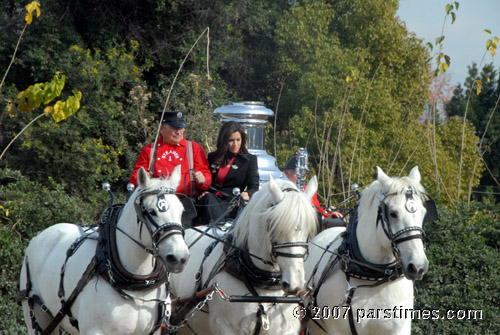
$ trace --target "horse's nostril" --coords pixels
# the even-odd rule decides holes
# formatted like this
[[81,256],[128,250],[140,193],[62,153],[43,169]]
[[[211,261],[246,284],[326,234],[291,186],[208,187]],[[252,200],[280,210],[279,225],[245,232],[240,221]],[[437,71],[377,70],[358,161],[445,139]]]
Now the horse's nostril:
[[422,278],[426,271],[426,269],[422,267],[419,268],[412,263],[410,263],[407,268],[407,274],[409,279],[414,279],[418,280]]
[[[166,256],[166,261],[169,263],[173,264],[177,264],[179,262],[177,258],[175,256],[170,254]],[[185,263],[185,259],[184,262],[182,263]]]
[[290,284],[286,281],[282,281],[282,287],[283,291],[288,292],[290,289]]

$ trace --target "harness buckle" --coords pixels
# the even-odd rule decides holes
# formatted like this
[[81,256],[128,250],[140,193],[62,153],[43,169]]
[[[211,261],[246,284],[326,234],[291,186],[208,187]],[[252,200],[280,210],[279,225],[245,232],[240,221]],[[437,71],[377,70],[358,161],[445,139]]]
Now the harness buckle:
[[354,292],[357,288],[357,286],[351,286],[349,282],[346,284],[348,285],[346,293],[344,296],[343,300],[341,302],[342,306],[344,304],[351,305],[352,297],[354,293]]
[[40,303],[40,307],[43,312],[47,313],[49,312],[49,308],[46,306],[48,305],[46,305],[42,303],[41,305]]
[[165,317],[167,321],[169,321],[171,316],[172,310],[172,306],[170,294],[168,292],[167,297],[164,302],[165,306]]
[[268,329],[269,331],[270,326],[270,322],[268,317],[266,313],[265,315],[264,312],[261,317],[262,319],[262,329],[267,331]]

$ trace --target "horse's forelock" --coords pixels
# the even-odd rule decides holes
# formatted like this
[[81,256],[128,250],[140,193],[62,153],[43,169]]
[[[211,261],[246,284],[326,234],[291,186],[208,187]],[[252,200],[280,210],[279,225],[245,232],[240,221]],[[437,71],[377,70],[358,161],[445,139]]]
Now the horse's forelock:
[[171,188],[176,189],[178,185],[173,185],[174,182],[171,180],[170,176],[167,176],[163,175],[159,178],[152,178],[149,185],[148,189],[155,190],[157,190],[161,188]]
[[375,201],[376,201],[379,193],[388,194],[394,194],[400,195],[404,194],[404,190],[411,188],[424,202],[425,198],[425,190],[421,184],[410,178],[405,176],[400,178],[392,178],[392,182],[388,189],[384,189],[381,183],[377,180],[373,181],[364,191],[363,189],[360,205],[360,210],[369,206]]
[[303,192],[295,192],[287,192],[283,200],[275,206],[273,210],[268,210],[268,214],[267,218],[269,223],[269,229],[273,239],[278,239],[282,241],[290,240],[299,231],[307,232],[307,235],[314,236],[317,231],[317,218],[311,202]]
[[[289,240],[291,236],[297,234],[296,230],[306,231],[311,235],[315,235],[317,227],[316,224],[316,216],[313,208],[306,195],[302,192],[286,191],[283,199],[278,203],[274,204],[269,188],[269,184],[267,182],[254,196],[240,216],[236,225],[234,241],[238,247],[244,247],[250,237],[259,238],[263,237],[256,233],[259,228],[267,228],[272,237],[282,240]],[[293,188],[297,188],[292,182],[283,180],[276,180],[280,189]]]

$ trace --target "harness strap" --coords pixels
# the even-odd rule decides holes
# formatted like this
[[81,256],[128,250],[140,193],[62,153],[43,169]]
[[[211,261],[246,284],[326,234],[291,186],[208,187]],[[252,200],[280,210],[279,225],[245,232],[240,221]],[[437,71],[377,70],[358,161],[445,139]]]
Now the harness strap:
[[94,256],[88,266],[84,273],[78,282],[77,285],[67,300],[63,302],[62,307],[51,322],[47,327],[40,335],[47,335],[51,333],[57,326],[61,321],[70,311],[72,305],[80,293],[90,280],[96,275],[97,271],[97,264],[95,256]]
[[254,333],[254,335],[258,335],[260,332],[262,328],[262,315],[265,314],[263,305],[260,303],[259,303],[257,312],[256,313],[256,317],[257,319],[255,328]]
[[27,278],[26,285],[26,289],[22,290],[18,293],[16,301],[20,306],[22,300],[27,300],[30,311],[30,316],[32,328],[35,332],[38,335],[42,330],[36,319],[34,309],[35,302],[42,308],[42,310],[51,314],[46,305],[43,303],[38,295],[29,296],[29,292],[31,291],[32,287],[30,276],[30,272],[29,267],[28,258],[26,255],[25,259],[26,271]]
[[349,308],[348,312],[348,316],[349,324],[351,331],[352,335],[358,335],[355,325],[355,321],[354,320],[352,308]]
[[194,175],[193,170],[194,172],[193,153],[193,148],[192,141],[186,141],[187,149],[187,155],[189,171],[190,181],[190,195],[188,196],[192,196],[194,194],[195,186]]
[[[266,314],[263,304],[259,302],[258,305],[258,309],[256,313],[256,324],[254,332],[254,335],[258,335],[260,332],[262,328],[263,324],[262,320],[262,316]],[[253,296],[258,297],[259,295],[255,288],[246,276],[242,276],[243,283],[244,283],[247,288]]]
[[223,239],[208,233],[205,231],[201,230],[196,227],[191,227],[192,230],[196,231],[201,234],[206,235],[206,236],[222,243],[229,247],[233,248],[245,253],[254,258],[259,260],[263,263],[267,265],[274,265],[274,263],[273,262],[262,258],[247,251],[237,247],[233,245],[229,242]]

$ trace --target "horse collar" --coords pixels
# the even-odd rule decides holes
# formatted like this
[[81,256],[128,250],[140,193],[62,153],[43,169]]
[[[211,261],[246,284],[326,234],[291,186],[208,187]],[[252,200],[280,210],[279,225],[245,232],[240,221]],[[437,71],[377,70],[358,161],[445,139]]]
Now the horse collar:
[[269,271],[261,269],[254,265],[247,252],[235,249],[231,249],[226,256],[225,269],[229,274],[243,282],[251,292],[254,291],[254,287],[276,290],[281,289],[281,271]]
[[395,262],[384,264],[377,264],[369,262],[362,256],[356,236],[356,231],[358,223],[358,212],[359,200],[356,204],[353,214],[350,219],[346,232],[344,233],[343,240],[338,249],[339,257],[339,262],[343,271],[348,275],[360,279],[374,281],[378,281],[387,278],[395,279],[403,274],[402,268],[400,264]]
[[163,262],[157,262],[152,274],[144,276],[136,275],[127,271],[123,266],[118,256],[116,246],[116,238],[117,222],[124,205],[116,205],[111,208],[106,221],[99,226],[99,240],[96,249],[96,256],[99,272],[107,281],[111,283],[114,288],[120,290],[143,290],[155,288],[163,284],[169,278]]

